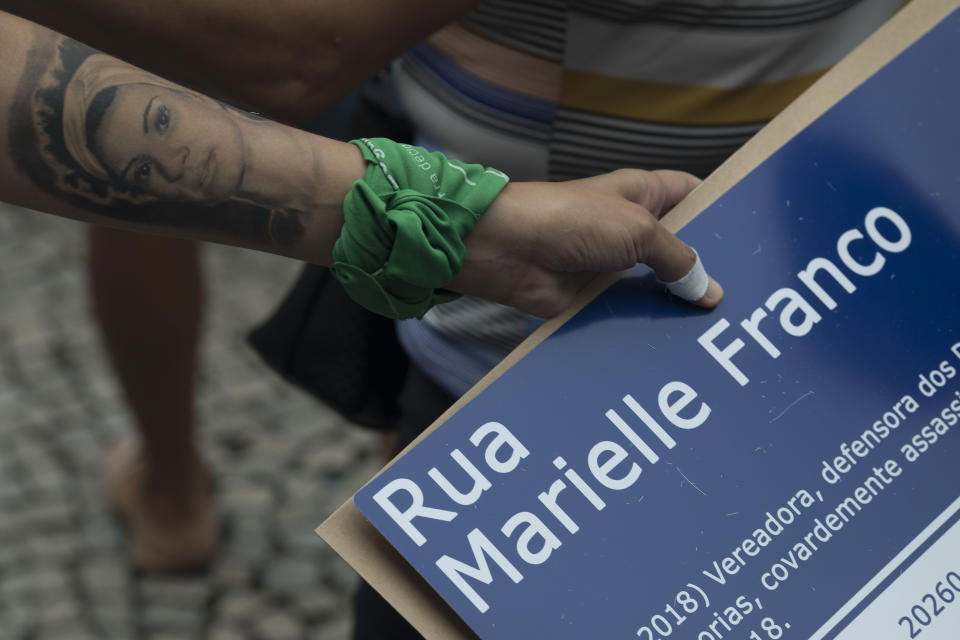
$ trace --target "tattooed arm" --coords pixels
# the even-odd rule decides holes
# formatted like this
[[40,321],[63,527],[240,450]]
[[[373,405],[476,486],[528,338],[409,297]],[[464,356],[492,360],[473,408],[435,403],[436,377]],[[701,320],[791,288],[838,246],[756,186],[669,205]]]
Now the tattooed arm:
[[[358,148],[257,118],[151,74],[39,26],[0,12],[0,113],[5,119],[0,130],[0,199],[63,216],[135,230],[207,240],[259,249],[330,266],[332,247],[342,227],[342,201],[354,181],[366,172]],[[663,281],[678,280],[695,262],[693,251],[659,224],[655,216],[669,209],[696,185],[696,179],[684,173],[624,171],[567,183],[511,183],[504,189],[467,239],[467,260],[449,288],[546,316],[560,311],[596,272],[626,269],[640,261],[651,265]],[[714,287],[700,303],[709,307],[719,302],[721,292]]]
[[156,233],[180,235],[256,248],[325,264],[342,221],[341,203],[352,182],[363,175],[364,165],[356,148],[254,117],[117,60],[32,23],[0,13],[0,112],[5,116],[0,138],[3,199],[28,207],[83,220]]
[[34,21],[183,84],[216,94],[286,122],[297,123],[306,121],[352,91],[405,50],[477,4],[480,0],[352,0],[348,3],[329,0],[274,0],[268,3],[227,0],[181,0],[161,4],[112,0],[74,0],[67,11],[59,0],[0,0],[0,8]]

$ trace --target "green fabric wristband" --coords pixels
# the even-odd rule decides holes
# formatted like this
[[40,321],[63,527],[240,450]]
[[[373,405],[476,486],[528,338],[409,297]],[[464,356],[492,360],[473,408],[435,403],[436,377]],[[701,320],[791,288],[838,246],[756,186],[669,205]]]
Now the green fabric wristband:
[[463,163],[413,145],[397,143],[384,138],[364,139],[349,141],[360,148],[369,166],[364,178],[355,182],[344,201],[344,225],[333,249],[333,272],[352,298],[367,309],[394,319],[422,317],[433,305],[455,299],[457,294],[442,289],[460,271],[466,255],[464,239],[510,179],[502,172],[480,165]]

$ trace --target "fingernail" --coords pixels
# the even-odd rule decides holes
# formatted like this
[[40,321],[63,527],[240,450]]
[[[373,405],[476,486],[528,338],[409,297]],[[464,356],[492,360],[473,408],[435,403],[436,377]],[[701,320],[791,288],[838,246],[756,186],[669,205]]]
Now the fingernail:
[[705,294],[695,303],[701,306],[711,308],[717,305],[722,300],[724,293],[723,289],[719,283],[710,276],[708,274],[708,286]]

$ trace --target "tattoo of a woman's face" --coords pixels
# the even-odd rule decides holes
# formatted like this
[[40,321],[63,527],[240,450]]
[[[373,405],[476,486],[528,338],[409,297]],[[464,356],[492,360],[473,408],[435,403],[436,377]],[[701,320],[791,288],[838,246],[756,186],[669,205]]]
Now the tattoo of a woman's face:
[[181,226],[206,231],[212,238],[227,237],[261,246],[293,244],[303,236],[302,207],[282,193],[260,193],[248,187],[250,166],[249,127],[265,125],[207,97],[182,88],[64,37],[49,37],[30,51],[27,68],[18,87],[10,132],[16,162],[38,186],[82,208],[104,215],[171,230]]

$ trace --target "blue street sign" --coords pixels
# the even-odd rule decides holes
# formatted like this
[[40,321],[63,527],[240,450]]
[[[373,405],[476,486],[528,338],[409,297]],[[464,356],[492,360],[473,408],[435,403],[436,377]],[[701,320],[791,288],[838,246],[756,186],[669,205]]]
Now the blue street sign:
[[727,291],[720,308],[707,313],[666,298],[648,270],[639,268],[610,288],[354,497],[357,507],[482,638],[735,639],[960,637],[960,191],[960,11],[956,11],[754,170],[681,231]]

